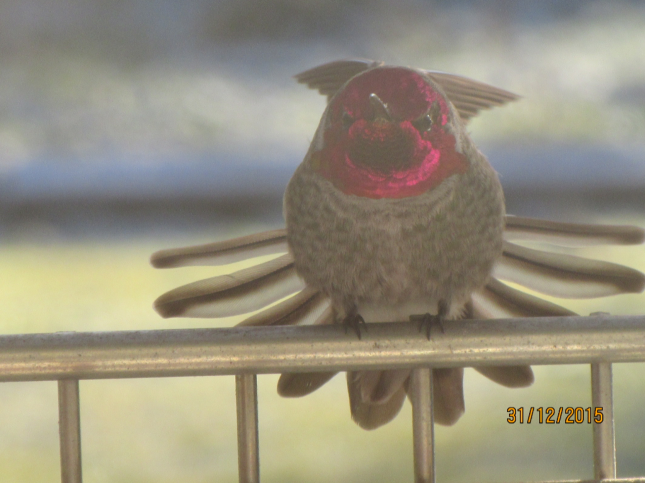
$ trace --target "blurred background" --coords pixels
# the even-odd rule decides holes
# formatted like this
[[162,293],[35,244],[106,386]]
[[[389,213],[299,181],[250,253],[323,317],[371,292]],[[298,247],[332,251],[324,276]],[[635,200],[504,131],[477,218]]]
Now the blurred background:
[[[516,0],[402,1],[256,0],[184,1],[24,0],[0,2],[0,277],[1,333],[129,330],[229,326],[240,320],[160,319],[150,305],[159,294],[178,285],[224,272],[208,267],[155,271],[148,265],[149,254],[161,248],[209,242],[282,226],[281,198],[286,182],[308,148],[326,99],[294,82],[292,75],[330,60],[359,57],[461,74],[522,94],[522,101],[483,113],[469,124],[472,136],[501,176],[510,213],[570,221],[645,224],[645,3],[637,1]],[[84,481],[88,482],[237,482],[234,381],[231,377],[81,382]],[[506,390],[467,370],[465,415],[454,428],[437,427],[438,481],[505,481],[592,478],[591,425],[508,425],[506,407],[590,406],[589,366],[537,367],[535,385],[525,390]],[[264,482],[412,481],[411,425],[409,404],[393,423],[370,433],[351,423],[343,377],[338,377],[315,394],[300,400],[281,400],[275,393],[276,375],[259,377],[261,470]],[[58,481],[59,475],[55,382],[0,384],[0,482]],[[620,364],[614,369],[618,477],[644,475],[645,371],[642,364]],[[579,302],[557,301],[583,314],[599,311],[621,314],[645,314],[645,294]],[[576,251],[645,270],[645,246]]]

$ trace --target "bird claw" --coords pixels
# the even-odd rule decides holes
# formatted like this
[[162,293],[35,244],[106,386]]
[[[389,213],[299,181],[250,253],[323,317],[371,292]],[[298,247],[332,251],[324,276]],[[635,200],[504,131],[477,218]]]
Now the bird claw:
[[442,333],[445,333],[445,329],[443,323],[443,321],[448,312],[447,305],[443,302],[439,302],[438,308],[438,312],[436,315],[428,313],[419,315],[411,315],[409,319],[412,322],[417,321],[419,324],[419,333],[425,328],[427,339],[431,341],[431,330],[433,326],[438,326]]
[[410,315],[410,321],[413,322],[417,321],[419,326],[419,332],[422,332],[425,327],[426,336],[428,340],[431,340],[431,331],[433,326],[438,326],[442,333],[446,333],[443,324],[443,316],[427,313],[426,314],[416,315]]
[[360,341],[362,337],[361,332],[361,324],[367,332],[367,327],[365,321],[361,315],[357,313],[347,315],[342,322],[345,328],[346,335],[350,326],[355,332]]

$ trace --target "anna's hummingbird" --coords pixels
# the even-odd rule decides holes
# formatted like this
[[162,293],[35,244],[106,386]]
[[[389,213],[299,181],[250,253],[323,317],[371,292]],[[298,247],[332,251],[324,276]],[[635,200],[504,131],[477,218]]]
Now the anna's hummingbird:
[[[157,252],[152,259],[154,266],[165,267],[193,264],[221,264],[266,253],[289,252],[286,256],[238,273],[233,281],[218,277],[181,287],[161,296],[154,305],[163,316],[223,316],[255,310],[301,289],[295,296],[242,322],[247,325],[294,324],[309,320],[318,323],[405,321],[416,315],[449,319],[544,315],[575,315],[566,309],[515,290],[499,281],[497,276],[546,293],[555,290],[560,297],[589,297],[644,290],[645,278],[641,273],[622,266],[530,249],[510,243],[508,239],[537,238],[558,243],[641,243],[644,235],[639,228],[563,224],[505,216],[503,191],[496,173],[468,135],[464,123],[479,110],[517,99],[515,94],[458,76],[360,61],[338,61],[300,74],[297,79],[331,97],[307,154],[286,188],[284,200],[286,234],[280,230],[210,245]],[[360,426],[371,430],[391,420],[399,412],[406,395],[409,370],[351,371],[347,376],[352,416]],[[464,410],[461,368],[434,369],[435,422],[449,425],[456,422]],[[322,386],[334,373],[283,374],[277,389],[284,396],[302,396]],[[510,388],[531,385],[534,376],[529,366],[478,367],[480,373]]]

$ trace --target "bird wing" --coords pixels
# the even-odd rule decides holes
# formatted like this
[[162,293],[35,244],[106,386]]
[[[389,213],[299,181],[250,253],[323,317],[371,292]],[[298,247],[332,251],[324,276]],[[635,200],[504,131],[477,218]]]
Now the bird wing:
[[[624,293],[639,293],[645,288],[645,275],[634,269],[617,264],[543,250],[529,248],[505,241],[502,256],[494,268],[494,277],[486,287],[473,296],[475,310],[483,318],[526,316],[575,315],[561,307],[507,286],[497,279],[510,281],[539,292],[565,298],[589,298]],[[297,296],[290,298],[244,321],[242,325],[277,325],[319,323],[328,323],[333,316],[327,299],[311,289],[305,289],[305,284],[297,275],[291,255],[287,254],[277,258],[231,274],[207,279],[180,287],[160,296],[155,302],[155,308],[163,317],[221,317],[246,313],[262,308],[299,291]],[[633,244],[642,243],[645,238],[645,230],[632,226],[590,225],[559,223],[536,219],[507,216],[504,239],[547,242],[560,245]],[[223,264],[244,259],[250,259],[269,253],[279,253],[287,250],[285,230],[275,230],[202,246],[159,251],[152,256],[153,264],[158,267]]]
[[435,71],[425,71],[428,76],[441,86],[447,96],[459,113],[461,118],[466,121],[475,116],[481,110],[503,105],[507,103],[520,99],[520,96],[505,90],[466,77]]
[[[520,98],[521,97],[508,91],[465,77],[443,72],[424,70],[423,72],[441,87],[458,112],[461,118],[466,121],[475,116],[480,110],[502,105]],[[297,81],[319,91],[322,95],[326,95],[329,101],[338,90],[350,79],[363,71],[384,65],[383,62],[360,59],[349,59],[327,63],[308,70],[294,76]]]
[[505,221],[504,239],[509,241],[522,240],[535,241],[564,246],[615,245],[630,245],[641,244],[645,239],[645,230],[639,227],[624,225],[610,225],[588,224],[564,223],[545,220],[507,215]]
[[244,326],[266,326],[289,325],[313,325],[331,323],[329,319],[334,316],[331,313],[330,302],[323,294],[310,287],[305,287],[302,291],[278,304],[272,306],[245,320],[237,325]]
[[505,241],[502,256],[496,263],[493,270],[493,275],[498,278],[516,283],[541,293],[563,298],[592,298],[625,293],[641,293],[645,287],[645,275],[634,269],[613,263],[589,259],[566,254],[556,253],[528,248]]
[[366,70],[384,65],[383,62],[360,59],[346,59],[323,64],[295,75],[294,78],[300,83],[305,84],[310,88],[318,90],[323,95],[327,96],[328,100],[350,79],[356,75]]
[[263,308],[287,296],[305,289],[305,284],[297,275],[291,255],[287,254],[275,259],[231,274],[209,278],[179,287],[160,296],[154,303],[155,310],[163,317],[192,317],[215,318],[243,314]]
[[[498,279],[504,279],[540,292],[567,298],[584,298],[644,291],[645,275],[625,266],[520,246],[506,240],[538,241],[559,245],[623,245],[643,243],[645,232],[640,228],[627,226],[569,224],[529,218],[507,216],[503,254],[494,269],[494,273],[486,286],[474,293],[465,313],[464,318],[497,318],[577,315],[566,308],[513,288]],[[286,254],[270,261],[227,275],[199,281],[170,291],[157,299],[154,306],[163,317],[219,317],[241,314],[264,308],[238,325],[259,326],[335,323],[334,312],[326,296],[305,284],[297,275],[291,255]],[[409,375],[406,371],[388,370],[384,371],[349,371],[347,377],[352,418],[364,429],[374,429],[388,422],[398,414],[405,399]],[[203,246],[160,251],[153,255],[153,264],[160,268],[190,265],[218,265],[287,250],[285,230],[275,230]],[[434,369],[435,419],[440,424],[453,424],[463,412],[462,370],[454,369]],[[300,397],[315,391],[334,376],[335,372],[283,373],[278,382],[278,394],[287,397]],[[488,378],[506,387],[523,387],[532,384],[534,374],[528,365],[496,367],[483,366],[474,368]],[[271,304],[292,294],[296,294],[267,308]]]
[[[645,288],[645,275],[625,266],[575,256],[528,248],[505,241],[503,255],[493,271],[496,278],[514,282],[540,292],[566,298],[588,298],[623,293],[639,293]],[[291,255],[287,254],[275,259],[232,274],[199,281],[168,292],[157,299],[154,307],[165,317],[191,316],[208,317],[219,317],[242,314],[257,310],[303,289],[305,284],[297,276]],[[645,230],[631,226],[570,224],[522,217],[506,216],[505,240],[539,241],[559,245],[638,244],[645,240]],[[188,265],[216,265],[287,251],[286,230],[280,229],[202,246],[159,251],[152,256],[153,264],[158,267],[172,267]],[[561,312],[554,312],[553,304],[510,288],[504,289],[495,281],[486,287],[488,304],[496,304],[498,309],[485,317],[498,317],[502,309],[505,316],[568,315]],[[322,301],[308,292],[263,312],[243,323],[251,325],[276,325],[308,323],[324,310]],[[507,300],[513,303],[501,307],[498,300]]]
[[235,262],[260,256],[287,252],[286,229],[278,229],[208,244],[163,250],[153,253],[150,259],[151,264],[156,268],[172,268],[195,265],[203,266],[208,265],[216,266],[230,264]]

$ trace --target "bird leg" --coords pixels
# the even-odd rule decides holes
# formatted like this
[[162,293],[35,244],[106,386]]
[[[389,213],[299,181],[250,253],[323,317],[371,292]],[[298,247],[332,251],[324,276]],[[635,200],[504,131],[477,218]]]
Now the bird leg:
[[359,340],[362,338],[361,333],[361,324],[366,332],[367,330],[366,323],[362,316],[355,311],[350,311],[341,322],[345,328],[345,333],[347,333],[349,328],[352,328],[357,335]]
[[438,304],[438,311],[436,315],[428,313],[419,315],[410,315],[410,322],[419,321],[419,333],[425,328],[426,334],[429,341],[431,338],[431,330],[433,326],[438,326],[443,334],[445,331],[443,324],[444,319],[448,313],[448,305],[444,300],[440,300]]

